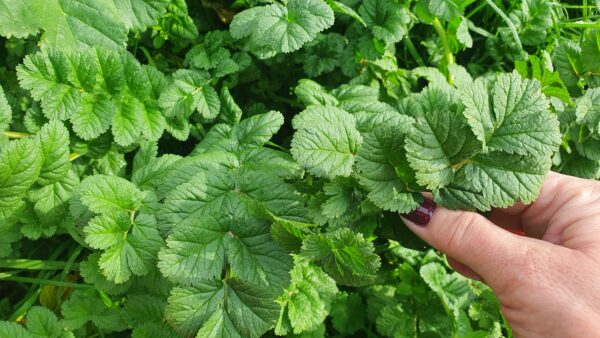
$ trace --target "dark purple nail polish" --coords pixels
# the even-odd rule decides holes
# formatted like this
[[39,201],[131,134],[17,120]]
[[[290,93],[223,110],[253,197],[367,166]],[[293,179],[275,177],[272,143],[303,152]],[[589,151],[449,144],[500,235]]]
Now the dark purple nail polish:
[[403,214],[402,217],[406,218],[406,219],[411,221],[416,224],[422,226],[426,226],[430,221],[433,216],[436,206],[436,205],[432,200],[425,198],[419,207],[415,210],[407,214]]

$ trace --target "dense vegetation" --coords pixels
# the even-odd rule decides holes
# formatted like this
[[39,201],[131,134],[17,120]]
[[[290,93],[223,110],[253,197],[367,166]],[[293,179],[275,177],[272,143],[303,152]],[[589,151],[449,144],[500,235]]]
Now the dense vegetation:
[[485,285],[466,279],[449,269],[444,257],[426,246],[406,229],[397,215],[415,209],[422,200],[421,192],[431,192],[436,202],[449,208],[483,211],[535,200],[546,173],[552,170],[595,180],[600,176],[600,3],[535,0],[233,0],[0,0],[0,313],[0,337],[339,337],[511,337],[511,330],[499,312],[497,300]]

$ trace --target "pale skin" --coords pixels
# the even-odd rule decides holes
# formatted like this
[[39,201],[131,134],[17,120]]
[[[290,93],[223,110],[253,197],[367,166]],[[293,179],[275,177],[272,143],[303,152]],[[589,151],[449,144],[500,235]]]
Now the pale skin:
[[[493,289],[501,304],[501,310],[511,326],[516,337],[600,337],[600,182],[576,178],[550,172],[547,177],[538,199],[528,206],[520,204],[510,208],[494,210],[489,218],[470,212],[448,210],[438,206],[426,227],[404,220],[408,227],[435,248],[447,254],[450,265],[458,272],[467,277],[483,281]],[[502,228],[510,228],[525,231],[525,236],[520,236]]]

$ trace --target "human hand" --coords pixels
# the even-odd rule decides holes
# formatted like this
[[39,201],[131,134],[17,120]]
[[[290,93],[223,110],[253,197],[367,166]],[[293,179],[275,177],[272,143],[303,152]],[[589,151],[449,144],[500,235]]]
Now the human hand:
[[[426,200],[420,209],[408,215],[401,215],[410,229],[435,248],[447,254],[450,265],[458,272],[468,277],[482,281],[491,287],[500,301],[501,310],[517,337],[600,337],[600,182],[576,178],[550,172],[543,186],[539,198],[528,206],[521,204],[505,209],[495,209],[489,219],[472,212],[447,210]],[[508,228],[524,232],[526,236],[520,236],[504,229]]]

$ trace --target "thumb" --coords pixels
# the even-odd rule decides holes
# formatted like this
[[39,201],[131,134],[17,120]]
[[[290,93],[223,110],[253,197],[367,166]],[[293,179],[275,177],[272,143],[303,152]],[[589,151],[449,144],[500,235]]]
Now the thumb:
[[418,236],[438,250],[443,252],[457,261],[465,265],[479,275],[491,286],[500,286],[520,275],[527,268],[525,265],[548,252],[547,243],[537,240],[516,235],[495,225],[484,217],[474,212],[460,211],[453,211],[437,206],[430,200],[426,198],[418,209],[408,214],[401,215],[407,226]]

